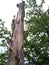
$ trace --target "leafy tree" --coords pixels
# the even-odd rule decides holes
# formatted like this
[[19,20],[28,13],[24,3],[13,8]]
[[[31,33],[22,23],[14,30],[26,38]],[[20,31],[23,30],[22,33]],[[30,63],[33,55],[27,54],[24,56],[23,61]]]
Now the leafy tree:
[[[0,19],[0,65],[6,65],[7,59],[7,52],[8,54],[7,49],[8,48],[7,45],[8,47],[7,41],[8,37],[9,39],[11,35],[10,31],[8,31],[6,27],[4,25],[5,22]],[[2,49],[3,47],[3,51]]]
[[49,8],[45,13],[42,9],[42,7],[44,3],[44,0],[42,0],[40,5],[39,6],[36,2],[36,0],[27,0],[27,8],[28,8],[25,22],[26,26],[26,28],[24,32],[24,43],[25,47],[24,45],[25,53],[25,65],[49,65]]

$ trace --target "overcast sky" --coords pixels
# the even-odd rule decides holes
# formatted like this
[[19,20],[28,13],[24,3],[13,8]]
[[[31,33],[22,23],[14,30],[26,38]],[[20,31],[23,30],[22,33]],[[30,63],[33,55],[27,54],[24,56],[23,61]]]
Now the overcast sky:
[[[0,0],[0,18],[7,23],[5,24],[10,30],[10,25],[13,18],[13,15],[16,15],[18,8],[17,10],[16,4],[22,1],[23,0]],[[44,9],[47,9],[49,5],[49,0],[45,0],[46,3],[44,5]],[[37,0],[38,4],[39,4],[41,0]]]

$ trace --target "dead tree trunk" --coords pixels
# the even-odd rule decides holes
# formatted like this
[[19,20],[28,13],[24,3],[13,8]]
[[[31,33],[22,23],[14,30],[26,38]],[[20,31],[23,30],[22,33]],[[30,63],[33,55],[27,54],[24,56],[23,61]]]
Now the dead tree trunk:
[[24,46],[23,41],[23,31],[24,25],[23,27],[24,23],[24,21],[23,23],[25,14],[24,7],[25,2],[23,0],[22,3],[17,4],[18,10],[19,8],[16,19],[12,20],[12,36],[10,41],[9,42],[9,46],[10,46],[9,50],[9,54],[8,58],[7,65],[24,65],[24,55],[23,44]]

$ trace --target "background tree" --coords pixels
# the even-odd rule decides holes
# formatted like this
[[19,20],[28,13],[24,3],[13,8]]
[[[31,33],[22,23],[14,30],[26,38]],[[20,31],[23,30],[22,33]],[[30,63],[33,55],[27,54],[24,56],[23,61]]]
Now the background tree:
[[44,3],[44,0],[41,0],[41,4],[39,6],[36,1],[37,0],[27,0],[27,10],[28,8],[25,22],[26,24],[26,28],[24,32],[25,32],[24,35],[24,41],[25,49],[24,47],[25,51],[25,57],[26,61],[25,65],[49,65],[49,8],[45,13],[42,8]]
[[[7,59],[7,54],[8,54],[7,50],[8,48],[7,39],[10,38],[11,34],[10,31],[8,31],[6,27],[5,28],[4,23],[6,22],[2,21],[2,19],[0,19],[0,65],[6,65]],[[4,50],[2,52],[2,47]]]

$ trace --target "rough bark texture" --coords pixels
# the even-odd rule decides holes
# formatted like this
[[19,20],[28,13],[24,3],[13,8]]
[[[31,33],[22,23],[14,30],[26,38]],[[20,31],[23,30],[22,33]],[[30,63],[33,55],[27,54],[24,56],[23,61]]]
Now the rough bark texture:
[[25,2],[24,1],[21,3],[17,4],[18,10],[19,8],[16,19],[13,19],[12,22],[12,36],[9,44],[10,48],[9,49],[9,53],[8,58],[7,65],[24,65],[24,55],[23,44],[24,46],[23,41],[23,27],[24,23],[23,25],[24,22],[23,22],[25,14],[24,7]]

